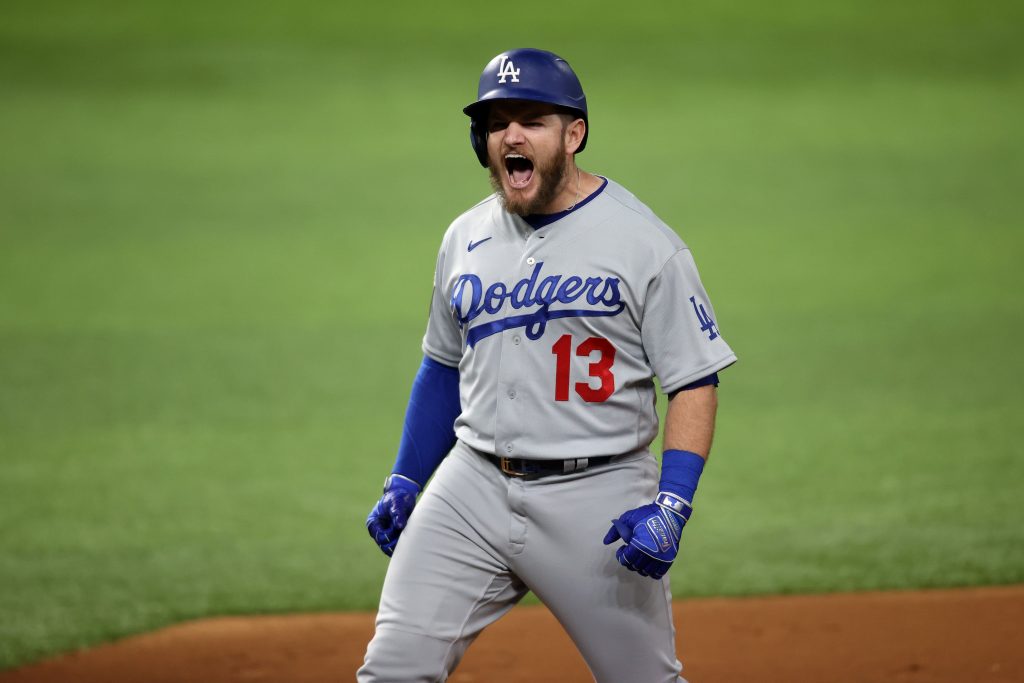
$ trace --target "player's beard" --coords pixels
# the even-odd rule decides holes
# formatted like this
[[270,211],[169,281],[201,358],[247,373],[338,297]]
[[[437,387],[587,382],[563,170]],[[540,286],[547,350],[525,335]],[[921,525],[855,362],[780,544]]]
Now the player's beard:
[[539,184],[538,191],[531,200],[517,195],[511,197],[506,193],[501,174],[507,174],[504,164],[496,167],[492,159],[488,165],[490,183],[505,209],[512,214],[523,216],[539,213],[542,209],[547,208],[560,192],[566,176],[567,156],[563,149],[553,154],[551,158],[546,160],[534,159],[533,177]]

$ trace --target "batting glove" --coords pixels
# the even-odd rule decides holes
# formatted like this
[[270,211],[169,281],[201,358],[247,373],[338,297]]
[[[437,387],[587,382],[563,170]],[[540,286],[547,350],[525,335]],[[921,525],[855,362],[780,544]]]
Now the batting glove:
[[385,481],[384,494],[369,513],[366,522],[367,529],[370,535],[387,556],[392,556],[401,533],[406,526],[421,488],[416,482],[401,475],[392,474]]
[[677,555],[681,533],[693,510],[690,502],[673,493],[663,491],[658,494],[655,502],[629,511],[614,520],[603,541],[606,546],[620,539],[627,544],[617,549],[616,556],[622,566],[643,576],[659,579],[668,571]]

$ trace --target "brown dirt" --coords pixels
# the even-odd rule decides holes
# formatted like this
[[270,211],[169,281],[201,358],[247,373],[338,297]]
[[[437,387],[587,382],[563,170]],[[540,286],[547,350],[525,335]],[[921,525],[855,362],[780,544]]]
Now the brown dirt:
[[[703,599],[678,602],[676,612],[681,657],[690,683],[784,682],[789,683],[1005,683],[1024,680],[1024,586],[964,590],[738,599]],[[373,630],[371,614],[328,614],[245,618],[223,618],[187,623],[0,674],[0,683],[172,683],[195,682],[246,683],[264,681],[297,683],[352,680]],[[571,682],[591,680],[578,653],[545,608],[520,606],[484,633],[468,653],[451,683]]]

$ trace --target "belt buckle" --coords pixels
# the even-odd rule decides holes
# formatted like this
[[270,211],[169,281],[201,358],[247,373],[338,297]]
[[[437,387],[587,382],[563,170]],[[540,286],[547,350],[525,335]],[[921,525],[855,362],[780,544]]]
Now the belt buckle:
[[510,464],[512,459],[505,457],[499,457],[499,465],[502,472],[508,476],[517,477],[523,477],[527,473],[513,469]]

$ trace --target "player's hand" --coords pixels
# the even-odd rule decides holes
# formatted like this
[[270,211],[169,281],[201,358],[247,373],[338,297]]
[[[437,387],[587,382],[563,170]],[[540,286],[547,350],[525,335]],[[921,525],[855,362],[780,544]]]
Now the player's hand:
[[392,556],[401,533],[406,526],[421,488],[416,482],[400,475],[393,475],[387,478],[383,495],[370,512],[365,523],[370,535],[387,556]]
[[627,543],[617,549],[616,557],[623,566],[644,576],[659,580],[668,571],[677,555],[681,531],[693,509],[688,502],[670,492],[660,492],[655,502],[629,511],[614,520],[603,541],[606,546],[620,539]]

